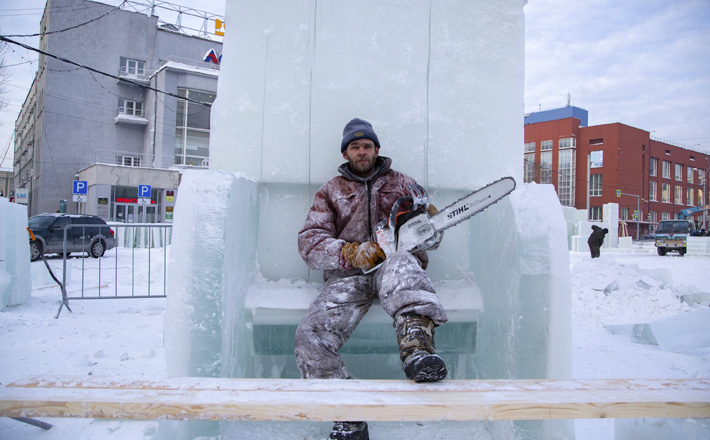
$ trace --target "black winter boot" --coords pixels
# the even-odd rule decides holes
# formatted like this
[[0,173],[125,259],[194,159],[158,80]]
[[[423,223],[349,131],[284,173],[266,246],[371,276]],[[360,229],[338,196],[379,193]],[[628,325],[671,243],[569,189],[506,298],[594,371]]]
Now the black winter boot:
[[403,369],[408,379],[418,382],[432,382],[444,379],[448,373],[444,362],[436,353],[434,342],[434,323],[430,318],[412,313],[406,313],[396,317],[395,324]]
[[344,422],[335,422],[329,437],[330,440],[369,440],[368,426],[366,422]]

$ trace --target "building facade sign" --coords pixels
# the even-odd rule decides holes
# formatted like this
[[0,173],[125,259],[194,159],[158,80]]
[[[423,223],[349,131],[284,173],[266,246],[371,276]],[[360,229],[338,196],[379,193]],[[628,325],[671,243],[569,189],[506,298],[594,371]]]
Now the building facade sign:
[[213,49],[209,49],[211,50],[207,51],[204,57],[204,61],[207,62],[211,62],[215,64],[220,64],[222,59],[222,54],[217,55],[216,51]]

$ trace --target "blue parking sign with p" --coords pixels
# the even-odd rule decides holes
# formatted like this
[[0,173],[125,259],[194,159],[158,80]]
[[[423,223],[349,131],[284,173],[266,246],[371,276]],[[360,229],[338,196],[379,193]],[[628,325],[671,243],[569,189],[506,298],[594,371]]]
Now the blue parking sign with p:
[[87,181],[82,181],[77,180],[73,181],[73,194],[87,194],[88,184],[87,186]]
[[151,198],[151,186],[149,185],[139,185],[138,188],[138,197],[141,198]]

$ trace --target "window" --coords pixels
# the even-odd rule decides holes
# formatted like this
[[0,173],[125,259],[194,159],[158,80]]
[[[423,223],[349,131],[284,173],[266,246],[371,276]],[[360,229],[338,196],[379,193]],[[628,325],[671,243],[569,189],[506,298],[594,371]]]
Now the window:
[[524,152],[526,153],[533,152],[535,151],[536,143],[534,142],[528,142],[524,144]]
[[559,151],[558,178],[558,197],[562,206],[569,206],[573,207],[575,204],[575,181],[576,175],[575,170],[576,166],[576,150],[572,149],[568,149]]
[[135,167],[140,167],[141,165],[141,157],[129,156],[117,155],[116,158],[116,164],[119,165]]
[[672,164],[668,161],[663,161],[663,178],[670,179],[670,166]]
[[602,175],[600,174],[590,175],[590,196],[602,196]]
[[674,176],[676,181],[681,181],[682,179],[682,165],[680,164],[675,164],[675,174]]
[[668,212],[662,212],[661,219],[662,220],[670,220],[670,213]]
[[694,173],[695,169],[692,167],[687,167],[687,177],[686,181],[691,184],[694,183]]
[[541,160],[540,165],[540,173],[541,171],[540,182],[542,184],[552,184],[552,151],[543,151],[540,156]]
[[629,220],[629,216],[628,218],[629,212],[629,208],[627,207],[622,207],[621,209],[620,216],[621,220]]
[[599,138],[597,139],[591,139],[589,142],[590,145],[599,145],[604,143],[603,138]]
[[698,172],[698,184],[700,185],[704,185],[705,179],[705,171],[699,169]]
[[649,175],[654,177],[657,176],[657,171],[658,159],[654,158],[650,158],[649,169]]
[[119,106],[118,110],[119,114],[134,116],[143,117],[143,104],[142,102],[124,99],[118,99]]
[[704,194],[703,189],[698,189],[698,205],[705,205]]
[[589,220],[592,221],[601,221],[603,220],[602,215],[602,207],[591,207],[590,210],[590,216]]
[[572,137],[570,138],[561,138],[559,141],[559,149],[574,148],[576,148],[576,138]]
[[552,150],[553,146],[553,144],[552,140],[541,141],[541,151],[543,151]]
[[527,183],[534,182],[535,180],[536,169],[537,169],[534,156],[534,153],[529,153],[524,155],[524,182]]
[[178,95],[192,100],[178,99],[176,114],[175,148],[174,147],[175,165],[206,166],[209,160],[210,114],[210,107],[199,104],[193,101],[212,103],[216,97],[215,93],[178,88]]
[[664,203],[670,203],[670,184],[666,183],[662,183],[662,197],[661,201]]
[[678,185],[677,184],[674,188],[674,200],[676,204],[681,204],[683,203],[682,196],[682,186]]
[[655,211],[649,211],[648,217],[648,221],[652,223],[656,223],[657,221],[657,212]]
[[690,206],[694,206],[694,189],[689,187],[689,188],[686,189],[686,205]]
[[593,168],[599,168],[603,167],[603,153],[602,149],[597,151],[591,151],[590,154],[590,167]]
[[658,201],[657,186],[657,182],[655,181],[650,181],[649,192],[649,200],[652,201]]
[[145,62],[143,61],[125,58],[121,57],[121,63],[119,75],[137,78],[145,76]]

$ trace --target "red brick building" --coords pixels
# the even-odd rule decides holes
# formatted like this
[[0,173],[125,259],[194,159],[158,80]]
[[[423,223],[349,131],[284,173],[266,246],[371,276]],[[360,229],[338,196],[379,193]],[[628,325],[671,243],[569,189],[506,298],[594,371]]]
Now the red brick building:
[[[530,114],[525,119],[525,162],[524,182],[553,183],[562,205],[585,210],[588,203],[590,220],[602,220],[602,204],[619,203],[619,219],[628,221],[630,232],[635,235],[637,218],[633,216],[638,212],[640,234],[652,233],[659,220],[675,218],[682,209],[708,204],[710,154],[650,139],[650,132],[619,123],[586,127],[587,114],[585,110],[574,107]],[[691,217],[702,227],[703,213],[699,211]]]

